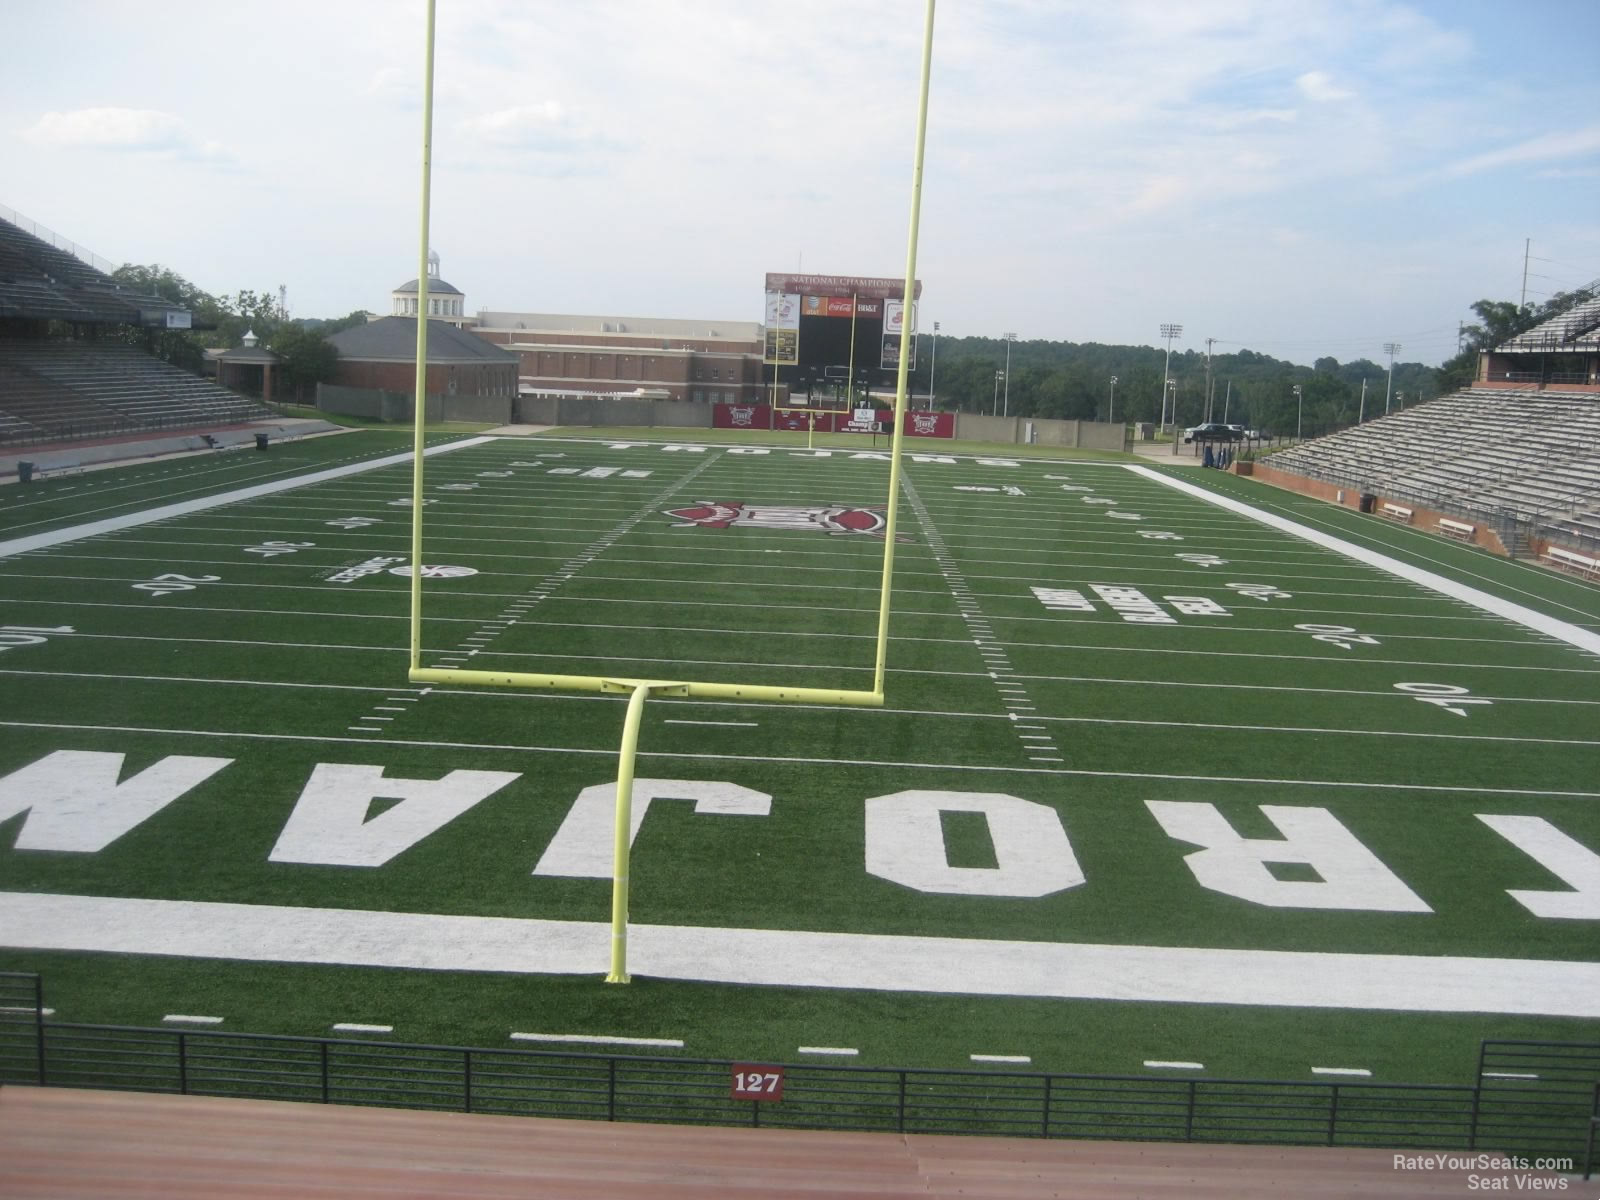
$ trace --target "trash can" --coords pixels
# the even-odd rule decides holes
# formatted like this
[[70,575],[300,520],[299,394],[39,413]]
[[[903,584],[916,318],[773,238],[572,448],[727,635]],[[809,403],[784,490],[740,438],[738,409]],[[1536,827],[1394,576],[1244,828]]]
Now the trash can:
[[268,448],[268,434],[259,432],[254,435],[256,451],[266,451]]
[[1374,512],[1377,496],[1372,493],[1362,493],[1359,499],[1359,512],[1370,514]]
[[17,466],[17,474],[20,482],[25,484],[31,482],[35,467],[34,463],[27,461],[18,461]]

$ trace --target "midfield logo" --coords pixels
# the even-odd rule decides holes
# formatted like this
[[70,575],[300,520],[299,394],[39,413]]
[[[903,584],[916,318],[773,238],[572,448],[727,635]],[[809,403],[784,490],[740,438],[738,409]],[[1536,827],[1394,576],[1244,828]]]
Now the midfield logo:
[[885,535],[886,518],[882,509],[841,506],[812,507],[760,505],[707,501],[699,501],[697,506],[663,511],[665,515],[678,519],[677,528],[698,527],[722,529],[734,526],[750,526],[772,529],[808,530],[836,534],[863,534],[881,538]]

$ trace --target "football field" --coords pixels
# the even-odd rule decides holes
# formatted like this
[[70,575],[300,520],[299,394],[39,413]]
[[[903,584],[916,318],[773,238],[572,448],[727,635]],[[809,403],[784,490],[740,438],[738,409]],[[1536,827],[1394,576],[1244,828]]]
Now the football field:
[[[56,1020],[132,1024],[202,1016],[228,1030],[323,1035],[345,1025],[412,1042],[506,1047],[514,1037],[732,1059],[952,1067],[1001,1062],[1038,1070],[1429,1082],[1469,1080],[1481,1037],[1593,1040],[1600,979],[1600,588],[1217,472],[1095,461],[946,455],[909,445],[903,477],[883,708],[652,698],[644,710],[635,783],[629,985],[607,985],[613,800],[625,696],[408,683],[411,474],[407,438],[361,433],[0,488],[0,969],[40,971]],[[424,667],[866,690],[871,689],[889,461],[881,450],[547,438],[440,437],[431,442],[424,490]]]

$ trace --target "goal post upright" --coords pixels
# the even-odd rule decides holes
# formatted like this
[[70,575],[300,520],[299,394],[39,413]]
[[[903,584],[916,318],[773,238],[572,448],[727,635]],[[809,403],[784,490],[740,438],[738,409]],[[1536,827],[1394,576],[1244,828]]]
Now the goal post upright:
[[[634,770],[644,706],[650,696],[856,707],[883,707],[885,700],[885,680],[904,423],[906,409],[919,223],[935,0],[926,1],[906,269],[888,489],[872,690],[839,689],[499,671],[422,667],[423,496],[425,439],[428,279],[432,122],[436,0],[427,0],[423,112],[421,201],[415,389],[414,400],[409,649],[408,680],[414,683],[629,694],[619,753],[613,836],[613,874],[610,966],[605,982],[626,984],[630,979],[626,961]],[[814,437],[815,415],[811,414],[808,447]]]
[[926,0],[925,25],[922,52],[911,193],[905,279],[890,462],[889,492],[887,505],[884,556],[874,674],[874,691],[881,695],[885,687],[888,629],[897,526],[901,458],[907,400],[910,340],[915,317],[915,279],[931,65],[931,55],[935,0]]
[[430,249],[432,120],[436,0],[427,0],[422,106],[423,114],[421,155],[420,220],[416,354],[414,385],[413,456],[409,652],[409,668],[415,672],[421,665],[422,526],[427,358],[428,262]]

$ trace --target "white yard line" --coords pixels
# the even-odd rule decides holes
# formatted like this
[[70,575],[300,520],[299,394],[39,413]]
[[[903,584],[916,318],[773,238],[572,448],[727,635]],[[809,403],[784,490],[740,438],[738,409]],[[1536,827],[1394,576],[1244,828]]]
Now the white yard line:
[[[510,610],[521,617],[532,606],[543,603],[559,587],[583,570],[584,566],[670,501],[672,497],[703,472],[719,461],[722,454],[708,456],[636,510],[588,544],[579,556],[567,561],[558,572],[539,581],[533,596],[523,595],[511,603]],[[511,627],[512,622],[479,623],[477,632],[463,637],[461,645],[473,647],[465,651],[467,657],[476,656]],[[465,665],[457,656],[462,650],[432,650],[436,656],[429,665],[454,669]],[[366,716],[357,719],[363,721],[393,720],[393,718]]]
[[1346,557],[1566,643],[1595,655],[1600,655],[1600,633],[1596,633],[1449,578],[1215,492],[1143,466],[1129,466],[1125,469],[1221,508],[1335,552]]
[[615,1045],[680,1049],[685,1045],[682,1039],[651,1038],[614,1035],[554,1034],[533,1032],[513,1032],[509,1035],[512,1040],[545,1043],[561,1043]]
[[[0,542],[0,558],[162,521],[221,506],[412,461],[413,455],[407,452],[310,473],[88,523]],[[431,456],[492,442],[497,439],[479,436],[424,449],[424,456]]]
[[[1125,718],[1042,716],[1025,718],[1030,722],[1046,721],[1062,725],[1103,725],[1185,730],[1210,730],[1290,735],[1379,737],[1533,745],[1600,746],[1600,739],[1587,739],[1362,728],[1311,727]],[[235,686],[256,689],[272,688],[380,692],[386,688],[362,685],[204,676],[199,677],[106,672],[45,671],[0,667],[0,676],[94,679],[104,681]],[[886,708],[870,710],[866,715],[927,720],[984,721],[1008,720],[1004,713]],[[544,702],[608,703],[598,696],[529,690],[521,699]],[[457,688],[448,693],[449,698],[504,698],[504,690]],[[1052,741],[1039,724],[1024,724],[1020,719],[1015,726],[1021,740]],[[759,722],[700,721],[667,718],[664,723],[759,727]],[[828,705],[807,706],[807,713],[862,712],[858,709]],[[718,707],[770,708],[770,705],[718,701]],[[419,696],[387,696],[396,704],[419,703]],[[1503,703],[1521,702],[1524,697],[1485,697]],[[1079,679],[1073,682],[1127,683],[1132,681]],[[380,648],[390,653],[404,653],[403,648]],[[1352,693],[1392,698],[1388,693]],[[410,711],[380,706],[374,711]]]
[[[630,932],[630,966],[640,976],[747,985],[1347,1009],[1600,1017],[1600,963],[1529,959],[1105,945],[730,928],[634,925]],[[514,973],[604,975],[610,952],[610,923],[0,892],[0,940],[16,948]]]
[[[1003,644],[1012,650],[1022,650],[1198,656],[1208,659],[1234,658],[1325,664],[1328,660],[1321,655],[1250,652],[1065,642],[1051,643],[1010,641]],[[676,632],[758,640],[780,636],[871,641],[874,634],[803,630],[760,630],[749,627],[677,626]],[[238,616],[252,615],[306,617],[369,621],[407,621],[406,615],[185,605],[182,612],[212,612]],[[1278,685],[1203,683],[1152,679],[1129,681],[1154,686],[1212,687],[1270,691],[1311,691],[1330,694],[1378,694],[1335,689],[1292,687]],[[539,623],[542,629],[577,629],[658,634],[658,626],[594,622],[545,620]],[[1451,664],[1459,669],[1600,674],[1595,668],[1470,662]],[[51,611],[72,607],[151,610],[148,604],[95,602],[58,599],[47,602]],[[891,635],[890,642],[954,646],[972,645],[966,638],[910,637]],[[838,667],[824,664],[755,662],[709,660],[721,665],[783,666],[807,670],[834,670]],[[1387,659],[1358,665],[1437,667],[1439,661]],[[298,646],[306,644],[207,638],[205,644]],[[195,640],[144,636],[76,634],[131,640],[160,641],[190,641]],[[473,618],[429,617],[429,624],[482,624]],[[329,644],[315,648],[389,651],[393,647]],[[1082,682],[1080,677],[1027,675],[1018,678]],[[619,661],[699,662],[708,660],[666,660],[619,656]],[[971,672],[911,670],[907,674],[967,675]],[[985,665],[995,672],[1017,675],[1011,667],[991,663]],[[563,657],[559,655],[521,654],[517,657]],[[43,601],[11,601],[46,606]],[[598,656],[594,661],[608,661],[608,656]]]
[[[1600,792],[1372,781],[1200,775],[1196,774],[985,765],[916,761],[639,750],[639,758],[739,763],[759,762],[788,765],[942,771],[985,774],[1153,780],[1159,781],[1428,793],[1600,799]],[[452,749],[466,752],[499,751],[522,755],[563,753],[616,759],[616,746],[603,748],[451,742],[412,738],[349,738],[319,735],[185,729],[103,724],[0,720],[0,728],[16,728],[152,734],[231,740],[346,745],[361,742],[392,746]],[[366,727],[346,727],[356,732],[368,732]]]

